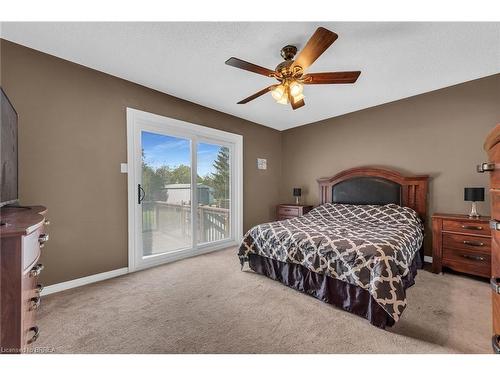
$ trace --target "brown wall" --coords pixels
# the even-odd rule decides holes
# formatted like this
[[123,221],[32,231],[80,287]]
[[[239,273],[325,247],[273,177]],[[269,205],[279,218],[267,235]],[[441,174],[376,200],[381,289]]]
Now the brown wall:
[[[120,173],[120,163],[126,162],[126,106],[178,119],[243,135],[244,143],[244,230],[258,223],[270,220],[274,217],[274,206],[279,200],[279,186],[281,171],[281,135],[278,131],[182,100],[85,67],[2,40],[1,45],[1,66],[3,86],[19,114],[19,146],[20,200],[22,204],[45,204],[49,209],[51,239],[45,248],[42,260],[47,266],[43,274],[44,283],[51,284],[127,266],[127,175]],[[256,169],[256,157],[268,158],[268,169],[264,171]]]
[[[275,204],[292,200],[291,190],[295,185],[304,189],[303,201],[314,204],[318,202],[317,177],[332,175],[344,169],[364,165],[375,165],[398,169],[404,173],[431,174],[429,202],[430,212],[466,212],[469,205],[463,202],[463,186],[487,186],[488,177],[475,173],[475,165],[486,159],[481,146],[487,133],[500,119],[500,75],[493,76],[289,130],[280,132],[213,110],[2,40],[0,47],[2,84],[19,113],[20,197],[23,204],[45,204],[50,208],[51,240],[44,251],[43,260],[47,265],[43,282],[51,284],[127,266],[127,177],[119,171],[119,164],[126,161],[126,134],[125,107],[131,107],[243,135],[244,139],[244,230],[258,223],[273,219]],[[256,157],[268,158],[268,168],[265,172],[256,169]],[[479,206],[482,213],[488,213],[488,201]]]
[[[430,175],[429,211],[433,212],[466,213],[471,206],[463,200],[463,188],[467,186],[488,186],[488,175],[477,174],[474,167],[487,158],[482,146],[486,135],[500,120],[500,74],[488,77],[334,118],[288,130],[282,133],[283,161],[281,195],[290,197],[293,186],[305,188],[304,202],[316,204],[319,200],[316,178],[333,175],[342,170],[357,166],[372,165],[393,168],[405,173]],[[489,202],[478,205],[481,214],[489,214]]]

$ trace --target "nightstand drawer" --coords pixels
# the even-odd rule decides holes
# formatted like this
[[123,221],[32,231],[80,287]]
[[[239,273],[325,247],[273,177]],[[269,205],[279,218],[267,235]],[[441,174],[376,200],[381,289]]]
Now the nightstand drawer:
[[482,253],[461,249],[453,249],[443,248],[443,263],[447,266],[457,271],[485,277],[489,277],[491,272],[491,256],[486,253]]
[[482,222],[483,223],[472,220],[470,221],[443,220],[443,231],[447,231],[458,232],[468,234],[473,234],[491,236],[491,231],[489,227],[486,223]]
[[281,204],[276,207],[276,214],[277,220],[284,220],[299,217],[309,212],[314,206],[306,205]]
[[284,207],[280,206],[278,209],[278,216],[298,216],[300,212],[300,208],[298,207]]
[[479,237],[464,235],[447,233],[443,233],[442,244],[443,242],[443,248],[447,248],[468,250],[472,252],[476,252],[489,254],[491,247],[491,238],[487,237]]

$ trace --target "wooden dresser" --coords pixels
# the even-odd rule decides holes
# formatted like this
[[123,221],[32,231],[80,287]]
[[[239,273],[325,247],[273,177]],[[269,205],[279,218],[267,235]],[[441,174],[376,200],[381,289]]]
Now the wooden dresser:
[[40,294],[42,287],[38,280],[38,276],[44,267],[39,262],[41,250],[48,238],[45,227],[49,224],[45,217],[47,208],[40,206],[33,206],[28,208],[8,208],[4,207],[0,209],[0,219],[2,224],[0,228],[0,353],[21,353],[30,352],[31,346],[37,339],[40,333],[36,321],[36,312],[40,305]]
[[302,216],[311,210],[314,207],[309,205],[291,204],[279,204],[276,209],[277,220],[284,220]]
[[481,173],[490,172],[490,184],[491,220],[490,225],[492,232],[491,267],[492,307],[493,334],[492,339],[493,351],[500,355],[500,123],[490,132],[485,142],[484,148],[488,155],[488,161],[478,166],[477,170]]
[[432,217],[433,251],[433,272],[438,273],[442,272],[442,267],[447,267],[456,271],[489,278],[491,275],[491,231],[489,225],[490,217],[481,217],[477,219],[471,219],[467,215],[445,214],[436,213]]

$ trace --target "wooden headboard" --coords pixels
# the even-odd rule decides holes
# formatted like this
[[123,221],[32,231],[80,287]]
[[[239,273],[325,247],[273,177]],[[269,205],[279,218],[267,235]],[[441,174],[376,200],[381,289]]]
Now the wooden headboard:
[[[391,203],[397,203],[403,206],[409,207],[415,210],[424,221],[426,217],[428,182],[429,176],[425,175],[417,176],[405,176],[397,172],[392,170],[373,167],[358,167],[343,171],[331,177],[321,178],[317,180],[320,188],[320,203],[333,202],[333,195],[334,187],[339,184],[350,180],[354,183],[357,179],[357,186],[363,186],[363,183],[359,184],[360,181],[370,182],[370,184],[365,184],[365,189],[370,189],[370,186],[377,186],[377,189],[384,195],[383,184],[385,182],[388,190],[393,191],[395,186],[399,187],[399,202],[391,201]],[[387,200],[387,196],[391,197],[392,191],[380,199]],[[349,203],[358,204],[358,202],[350,202],[346,201],[342,203]]]

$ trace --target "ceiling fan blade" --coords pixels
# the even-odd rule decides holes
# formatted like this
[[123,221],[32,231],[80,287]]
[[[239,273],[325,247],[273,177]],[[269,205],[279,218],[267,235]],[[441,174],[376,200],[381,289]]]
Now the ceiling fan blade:
[[302,76],[301,80],[303,84],[344,84],[355,83],[362,71],[347,71],[345,72],[332,72],[314,73],[306,74]]
[[292,96],[292,100],[290,102],[293,110],[295,110],[305,105],[304,99],[301,99],[297,101],[294,101]]
[[333,32],[322,27],[319,27],[311,37],[305,46],[300,52],[292,65],[293,67],[298,66],[302,67],[303,70],[306,70],[339,36]]
[[238,102],[237,104],[245,104],[265,94],[270,91],[275,87],[278,85],[271,85],[248,97]]
[[274,77],[275,72],[274,71],[254,64],[234,57],[230,57],[225,63],[227,65],[252,72],[270,77]]

